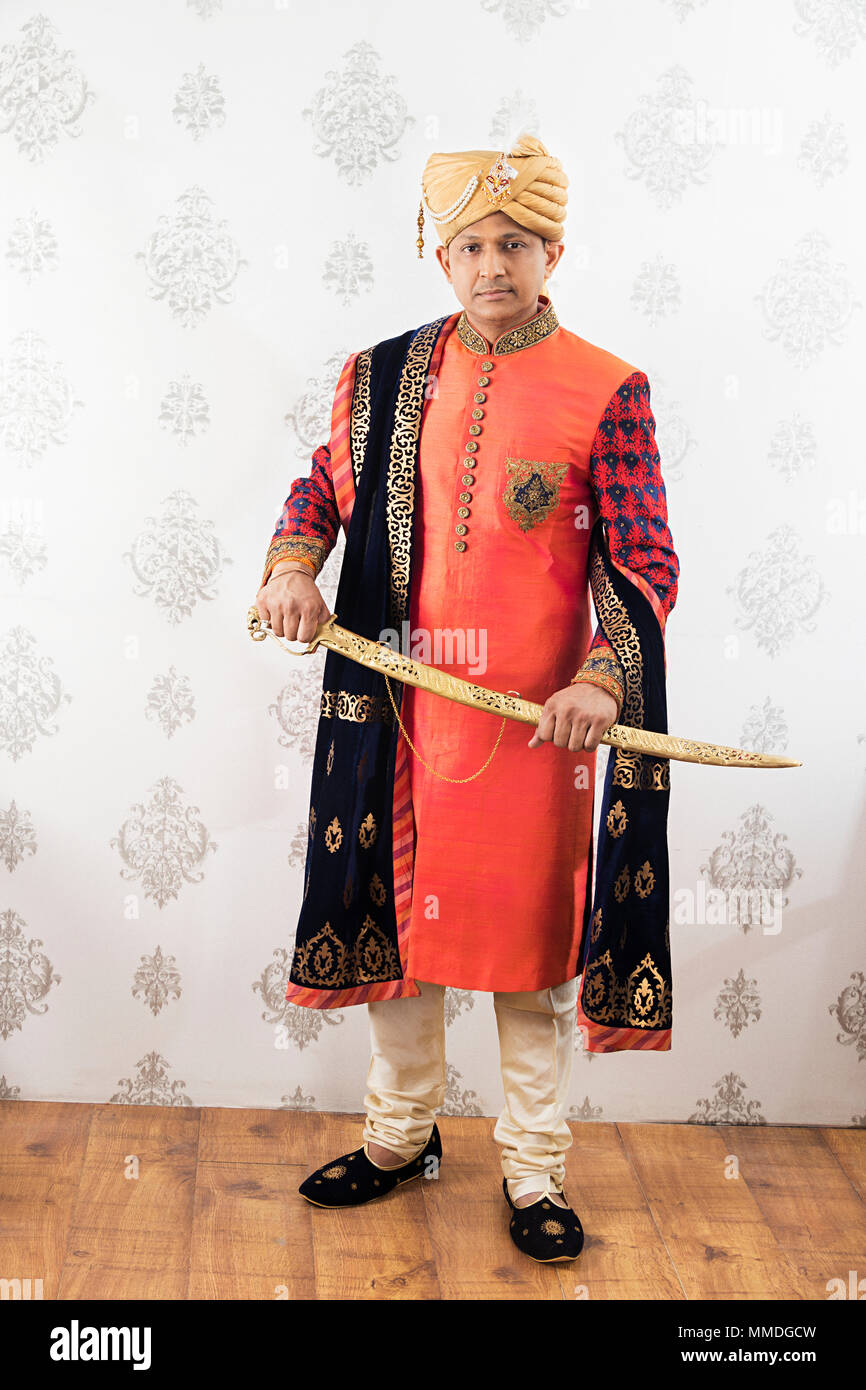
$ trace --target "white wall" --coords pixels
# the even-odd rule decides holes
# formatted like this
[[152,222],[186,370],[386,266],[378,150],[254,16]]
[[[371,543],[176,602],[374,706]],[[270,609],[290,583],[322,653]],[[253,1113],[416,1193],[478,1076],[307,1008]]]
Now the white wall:
[[[414,247],[421,171],[431,149],[506,146],[526,126],[559,156],[571,181],[565,255],[550,290],[563,324],[648,371],[682,580],[668,628],[669,724],[674,733],[789,752],[803,768],[769,772],[672,765],[671,850],[674,1043],[671,1053],[589,1057],[576,1048],[572,1118],[866,1124],[863,802],[866,726],[862,697],[863,451],[863,82],[864,35],[843,0],[472,1],[437,4],[75,0],[43,10],[6,0],[0,12],[0,237],[4,312],[0,324],[0,575],[4,584],[0,689],[0,858],[6,893],[0,925],[0,1093],[23,1098],[361,1110],[368,1060],[366,1008],[321,1013],[283,1003],[302,880],[302,850],[322,657],[294,665],[272,642],[253,646],[244,627],[276,516],[326,430],[336,373],[348,353],[458,307],[434,259],[431,222],[423,261]],[[448,991],[449,1112],[495,1115],[503,1103],[491,995]],[[711,887],[777,889],[786,901],[778,933],[754,924],[700,922],[698,893]],[[324,571],[326,594],[336,592],[338,554]]]

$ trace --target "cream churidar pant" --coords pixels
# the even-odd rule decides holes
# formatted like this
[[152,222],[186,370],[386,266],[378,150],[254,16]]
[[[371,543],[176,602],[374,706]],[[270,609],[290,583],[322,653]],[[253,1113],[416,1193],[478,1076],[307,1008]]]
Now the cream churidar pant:
[[[505,1102],[492,1135],[501,1148],[501,1165],[512,1199],[533,1192],[561,1192],[565,1175],[564,1156],[573,1139],[564,1116],[573,1061],[578,982],[576,978],[557,986],[533,992],[493,992]],[[367,1077],[365,1141],[379,1143],[407,1160],[421,1150],[431,1133],[436,1111],[444,1105],[446,1084],[444,985],[419,981],[420,996],[368,1002],[372,1055]]]

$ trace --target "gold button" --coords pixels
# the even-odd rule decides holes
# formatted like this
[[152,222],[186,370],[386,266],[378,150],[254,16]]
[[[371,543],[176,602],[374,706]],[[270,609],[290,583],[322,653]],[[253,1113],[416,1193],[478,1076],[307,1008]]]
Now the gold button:
[[478,378],[478,385],[484,387],[488,386],[490,382],[489,377],[483,375]]
[[481,420],[484,416],[484,412],[479,408],[475,408],[472,412],[472,418],[475,420]]
[[476,392],[473,398],[475,402],[479,403],[483,403],[487,398],[485,392]]
[[455,527],[456,534],[463,536],[466,534],[468,529],[465,525],[461,523]]
[[475,436],[479,435],[482,431],[481,426],[475,424],[469,425],[469,433]]
[[485,360],[481,364],[481,368],[482,372],[488,372],[494,369],[494,362]]
[[454,546],[455,550],[461,552],[466,550],[467,546],[465,541],[459,540],[454,542]]
[[471,456],[469,457],[464,457],[462,461],[465,468],[474,468],[477,464],[477,460]]
[[467,518],[470,514],[470,509],[465,506],[460,506],[457,511],[457,515],[463,518]]
[[468,474],[464,474],[461,480],[464,485],[468,486],[474,484],[475,479],[473,475]]
[[473,452],[478,449],[478,445],[477,441],[473,440],[468,440],[465,445],[465,449],[469,452]]
[[464,491],[459,494],[459,500],[463,503],[467,503],[471,501],[472,497],[471,493]]

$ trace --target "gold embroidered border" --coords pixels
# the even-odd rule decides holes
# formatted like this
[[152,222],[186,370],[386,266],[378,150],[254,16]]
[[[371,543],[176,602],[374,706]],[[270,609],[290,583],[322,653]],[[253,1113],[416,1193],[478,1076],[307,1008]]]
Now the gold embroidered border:
[[357,489],[363,463],[371,416],[371,396],[370,387],[371,363],[373,348],[359,352],[355,363],[354,386],[350,417],[350,449],[354,481]]
[[481,355],[487,354],[490,349],[487,341],[470,325],[464,311],[457,322],[456,332],[459,339],[471,352]]
[[393,719],[393,710],[390,703],[386,698],[367,694],[356,694],[343,691],[328,691],[322,693],[320,705],[321,716],[327,718],[337,718],[358,723],[372,720],[390,723]]
[[[606,638],[618,657],[625,680],[625,695],[618,722],[637,728],[644,728],[644,709],[642,689],[643,665],[639,639],[625,607],[617,595],[606,572],[598,543],[593,547],[589,568],[589,574],[594,603]],[[611,785],[648,790],[670,790],[670,760],[617,748]]]
[[400,980],[400,963],[395,949],[373,917],[367,914],[351,955],[328,921],[301,947],[296,948],[291,977],[295,983],[325,990],[337,990],[363,984],[374,984],[378,981]]
[[458,338],[469,350],[477,354],[499,356],[507,355],[523,349],[541,341],[555,331],[559,326],[559,321],[551,302],[542,312],[525,324],[517,326],[500,336],[492,345],[470,325],[464,310],[459,319],[456,328]]
[[621,666],[612,650],[609,654],[597,648],[590,652],[569,684],[573,684],[582,681],[596,684],[609,691],[615,698],[619,707],[617,717],[618,723],[625,695],[625,677]]
[[670,759],[655,759],[651,755],[637,753],[631,750],[617,749],[612,784],[625,788],[633,788],[647,790],[670,790]]
[[274,566],[281,560],[304,559],[311,560],[315,565],[315,576],[317,577],[323,566],[327,557],[327,543],[320,538],[297,535],[273,540],[267,552],[262,581],[262,586],[266,583]]
[[[601,670],[584,671],[582,668],[572,679],[570,684],[583,683],[593,684],[605,690],[612,695],[620,708],[623,697],[622,685],[615,678]],[[619,722],[619,711],[617,717],[613,722]]]
[[439,333],[448,316],[444,316],[420,329],[412,340],[400,375],[390,447],[387,489],[386,517],[391,561],[390,590],[390,624],[399,630],[406,614],[411,553],[411,537],[415,487],[415,462],[429,363]]
[[624,605],[617,595],[607,575],[599,548],[594,545],[589,568],[593,598],[606,639],[613,648],[622,668],[626,685],[623,709],[623,723],[643,729],[644,713],[642,688],[643,666],[639,638]]
[[361,983],[367,983],[397,978],[401,975],[400,965],[395,948],[387,939],[382,930],[372,917],[368,915],[365,919],[355,947],[354,952],[356,980]]
[[576,675],[592,672],[600,672],[608,677],[620,687],[620,694],[624,695],[625,681],[623,670],[612,649],[608,644],[605,648],[600,646],[590,650]]
[[338,988],[401,979],[400,963],[395,948],[387,939],[379,924],[368,913],[351,954],[328,922],[302,946],[296,948],[290,977],[294,982],[315,988]]
[[559,321],[551,303],[539,316],[526,324],[515,327],[498,339],[494,346],[494,355],[499,356],[515,352],[539,342],[554,332],[559,327]]
[[670,987],[663,978],[649,952],[624,980],[619,980],[608,949],[597,961],[587,966],[584,993],[584,1006],[587,1016],[597,1023],[638,1028],[659,1029],[672,1026],[672,1003]]

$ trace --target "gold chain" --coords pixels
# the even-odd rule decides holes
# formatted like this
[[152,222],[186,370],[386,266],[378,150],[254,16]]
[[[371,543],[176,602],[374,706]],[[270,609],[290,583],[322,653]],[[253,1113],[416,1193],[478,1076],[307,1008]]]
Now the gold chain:
[[501,727],[492,751],[482,766],[474,773],[467,777],[461,778],[454,778],[438,772],[422,757],[412,742],[402,722],[394,700],[388,676],[384,675],[389,697],[401,731],[404,737],[415,755],[428,771],[438,778],[453,783],[465,783],[478,777],[490,763],[500,743],[507,719],[503,717]]

